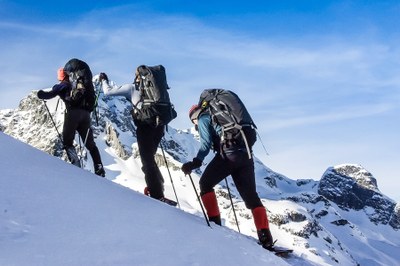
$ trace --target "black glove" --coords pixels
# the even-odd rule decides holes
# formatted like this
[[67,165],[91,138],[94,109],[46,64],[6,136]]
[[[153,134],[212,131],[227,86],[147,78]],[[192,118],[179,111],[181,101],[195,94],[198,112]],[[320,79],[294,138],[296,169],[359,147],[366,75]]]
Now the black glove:
[[101,72],[99,75],[99,81],[102,82],[104,80],[108,82],[109,81],[107,75],[105,73]]
[[202,165],[202,161],[196,158],[194,158],[193,161],[184,163],[181,168],[181,169],[184,173],[186,175],[190,174],[192,171],[193,170],[200,167]]
[[40,99],[44,99],[45,92],[43,90],[39,90],[37,93],[37,97]]

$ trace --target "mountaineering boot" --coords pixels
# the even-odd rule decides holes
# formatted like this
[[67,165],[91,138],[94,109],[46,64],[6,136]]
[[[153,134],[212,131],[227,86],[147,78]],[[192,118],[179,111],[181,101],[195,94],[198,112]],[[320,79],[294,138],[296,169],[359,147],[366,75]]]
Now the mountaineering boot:
[[209,221],[221,226],[222,224],[220,215],[212,217],[209,217]]
[[221,225],[221,222],[220,213],[216,196],[214,191],[213,191],[206,193],[201,196],[201,199],[207,212],[208,218],[209,216],[209,221],[211,221],[217,224],[217,225]]
[[100,176],[105,177],[105,172],[104,168],[102,164],[95,164],[94,167],[95,174]]
[[263,247],[267,249],[271,249],[274,243],[273,240],[269,227],[269,224],[265,208],[264,206],[260,206],[253,209],[252,210],[253,217],[257,232],[260,243]]
[[174,201],[164,197],[162,197],[159,199],[162,203],[163,202],[171,206],[177,206],[177,202]]
[[[164,197],[162,197],[158,199],[160,201],[172,206],[177,206],[177,202],[174,201]],[[144,190],[144,195],[150,196],[151,197],[149,188],[147,187],[145,187]]]
[[71,146],[67,146],[69,147],[65,147],[65,148],[67,155],[68,158],[71,163],[72,164],[78,167],[81,167],[80,161],[75,149],[75,147]]
[[268,249],[272,249],[273,244],[274,244],[272,236],[269,228],[265,229],[262,229],[257,231],[258,236],[260,244],[261,244],[263,248]]

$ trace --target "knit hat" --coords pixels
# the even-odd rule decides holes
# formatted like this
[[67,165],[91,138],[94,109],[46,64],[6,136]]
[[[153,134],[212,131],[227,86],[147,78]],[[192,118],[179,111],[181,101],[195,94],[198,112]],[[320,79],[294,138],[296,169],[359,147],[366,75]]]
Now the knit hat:
[[63,68],[59,68],[57,72],[57,78],[59,81],[63,81],[65,78],[65,73]]
[[192,120],[198,119],[198,117],[201,111],[201,107],[197,105],[194,105],[190,108],[189,113],[189,117],[192,122],[194,121]]

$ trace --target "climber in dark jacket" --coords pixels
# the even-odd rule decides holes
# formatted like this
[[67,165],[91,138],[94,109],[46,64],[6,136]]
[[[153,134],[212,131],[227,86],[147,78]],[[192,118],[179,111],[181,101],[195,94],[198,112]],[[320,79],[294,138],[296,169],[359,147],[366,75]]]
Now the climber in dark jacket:
[[222,148],[220,142],[220,137],[222,130],[218,124],[212,122],[212,118],[208,111],[202,110],[200,106],[194,104],[189,112],[189,118],[195,126],[199,133],[200,139],[200,147],[195,158],[193,160],[182,165],[182,171],[186,174],[190,174],[192,170],[201,167],[203,161],[212,148],[216,153],[214,157],[204,170],[199,182],[201,199],[206,210],[209,220],[221,226],[221,220],[219,208],[214,188],[221,181],[230,174],[247,208],[252,211],[254,221],[260,242],[264,248],[269,249],[273,246],[273,239],[269,227],[268,219],[265,208],[262,203],[256,191],[255,175],[253,158],[249,158],[245,147],[240,144]]
[[[75,131],[78,131],[79,134],[91,156],[94,164],[94,173],[103,177],[105,176],[105,171],[101,159],[99,151],[94,141],[93,132],[91,128],[91,122],[90,113],[93,109],[94,102],[90,88],[85,92],[85,100],[83,100],[81,104],[72,103],[70,96],[72,88],[66,69],[71,73],[75,70],[70,66],[81,67],[84,62],[77,59],[72,59],[67,63],[65,67],[58,70],[58,77],[59,83],[53,86],[51,91],[47,91],[39,90],[37,94],[38,98],[45,100],[59,96],[63,101],[65,103],[66,109],[64,116],[64,122],[62,135],[63,139],[63,144],[70,162],[76,166],[81,167],[79,158],[73,145],[73,141],[75,137]],[[86,82],[85,80],[85,91],[87,88]],[[86,72],[91,70],[87,67]],[[90,80],[91,86],[93,90],[93,85]],[[87,96],[87,91],[89,91]]]

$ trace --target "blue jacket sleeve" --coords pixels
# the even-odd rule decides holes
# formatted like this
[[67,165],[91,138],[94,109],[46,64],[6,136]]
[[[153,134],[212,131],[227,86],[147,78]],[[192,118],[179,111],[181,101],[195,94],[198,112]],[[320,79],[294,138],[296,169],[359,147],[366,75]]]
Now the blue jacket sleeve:
[[198,129],[200,136],[200,148],[197,154],[196,158],[200,160],[201,161],[203,161],[210,151],[212,144],[213,139],[214,129],[211,122],[211,116],[206,114],[199,116],[198,123]]

